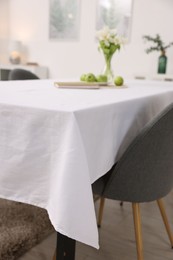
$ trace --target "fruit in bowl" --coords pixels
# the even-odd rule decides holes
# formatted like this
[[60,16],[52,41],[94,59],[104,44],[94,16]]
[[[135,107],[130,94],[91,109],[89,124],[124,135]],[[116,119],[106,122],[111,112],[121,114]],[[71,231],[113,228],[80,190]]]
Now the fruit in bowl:
[[103,74],[98,75],[96,78],[98,83],[99,82],[107,82],[108,80],[107,76]]
[[94,74],[92,73],[88,73],[87,75],[86,73],[85,81],[88,82],[97,82],[97,80]]
[[97,82],[96,76],[92,73],[88,73],[86,74],[82,74],[80,78],[80,81],[88,82],[91,83],[89,82],[93,83],[91,82]]
[[80,81],[86,81],[86,74],[82,74],[80,78]]
[[122,76],[118,76],[114,78],[114,84],[117,86],[122,86],[124,84],[124,80]]

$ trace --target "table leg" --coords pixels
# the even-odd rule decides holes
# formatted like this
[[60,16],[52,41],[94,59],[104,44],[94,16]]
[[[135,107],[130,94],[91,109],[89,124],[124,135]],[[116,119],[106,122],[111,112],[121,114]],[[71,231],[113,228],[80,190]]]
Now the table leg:
[[75,260],[75,245],[76,241],[75,240],[61,234],[62,233],[57,232],[57,241],[56,252],[56,256],[53,258],[56,260]]

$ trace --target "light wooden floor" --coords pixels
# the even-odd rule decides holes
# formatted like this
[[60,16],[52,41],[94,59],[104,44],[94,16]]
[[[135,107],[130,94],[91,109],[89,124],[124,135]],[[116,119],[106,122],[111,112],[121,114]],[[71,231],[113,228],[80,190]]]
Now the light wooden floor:
[[[103,260],[107,259],[112,260],[136,260],[136,249],[135,245],[133,223],[131,205],[127,202],[120,208],[119,202],[108,200],[107,199],[105,207],[102,226],[99,231],[100,237],[100,249],[98,250],[78,242],[76,246],[76,260]],[[171,249],[170,245],[160,214],[157,204],[152,202],[153,203],[146,203],[141,205],[143,239],[144,251],[144,260],[173,260],[173,249]],[[52,260],[52,256],[54,251],[56,240],[56,235],[54,233],[37,246],[33,248],[27,253],[18,260]],[[173,191],[164,200],[168,217],[172,229],[173,231]],[[98,206],[96,202],[96,211]]]

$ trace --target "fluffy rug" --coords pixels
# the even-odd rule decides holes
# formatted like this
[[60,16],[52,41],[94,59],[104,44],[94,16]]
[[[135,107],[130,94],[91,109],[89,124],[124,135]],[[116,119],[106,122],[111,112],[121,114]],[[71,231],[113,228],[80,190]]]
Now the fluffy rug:
[[37,207],[22,203],[10,201],[4,199],[0,199],[0,260],[15,260],[34,246],[40,242],[50,234],[54,229],[49,220],[46,210]]

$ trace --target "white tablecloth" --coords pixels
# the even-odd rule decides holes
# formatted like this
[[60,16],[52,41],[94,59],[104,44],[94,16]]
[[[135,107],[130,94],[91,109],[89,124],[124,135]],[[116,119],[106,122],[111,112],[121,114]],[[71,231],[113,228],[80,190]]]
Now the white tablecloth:
[[94,90],[61,89],[55,88],[52,80],[0,82],[0,163],[1,167],[0,174],[0,197],[36,205],[47,209],[51,221],[56,230],[76,240],[98,248],[98,235],[91,186],[93,182],[109,170],[141,128],[173,100],[173,83],[167,82],[141,81],[129,81],[126,88],[115,89],[105,88]]

